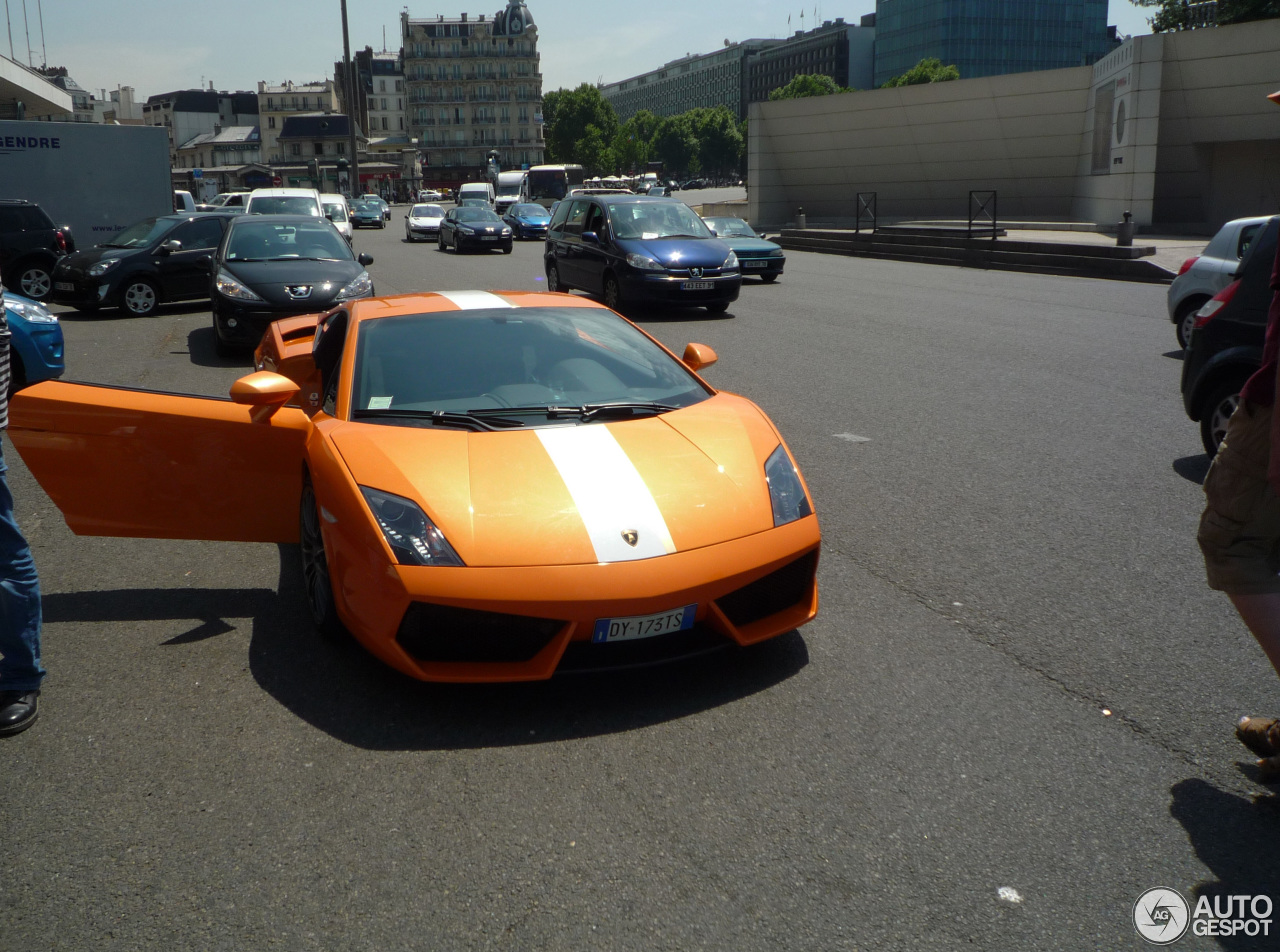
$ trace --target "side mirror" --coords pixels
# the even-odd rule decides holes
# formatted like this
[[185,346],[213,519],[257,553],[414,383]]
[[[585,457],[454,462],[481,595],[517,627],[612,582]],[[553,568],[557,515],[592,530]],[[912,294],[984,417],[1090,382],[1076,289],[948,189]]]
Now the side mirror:
[[600,245],[600,239],[598,233],[591,231],[585,231],[581,234],[581,238],[584,243],[588,243],[596,245]]
[[234,403],[259,407],[279,408],[296,396],[300,388],[293,380],[280,374],[269,371],[260,371],[241,378],[234,382],[230,390],[230,396]]
[[357,258],[358,263],[366,267],[373,263],[374,259],[369,253],[361,253]]
[[209,270],[212,265],[213,259],[211,255],[202,255],[194,262],[195,266],[204,270]]
[[696,372],[717,362],[718,357],[714,350],[708,345],[696,343],[688,343],[681,361],[690,369]]
[[167,256],[182,250],[181,242],[175,239],[171,239],[161,244],[157,249],[156,254],[162,256]]

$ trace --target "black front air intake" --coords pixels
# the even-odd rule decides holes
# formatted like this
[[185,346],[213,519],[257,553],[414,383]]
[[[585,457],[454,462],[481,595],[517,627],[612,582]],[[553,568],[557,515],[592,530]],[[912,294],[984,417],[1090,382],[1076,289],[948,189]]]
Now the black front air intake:
[[565,625],[563,621],[467,609],[416,601],[407,610],[395,639],[412,658],[424,663],[467,662],[478,663],[524,663],[535,657]]
[[761,578],[716,600],[718,606],[733,625],[740,628],[792,607],[809,597],[819,555],[815,550]]

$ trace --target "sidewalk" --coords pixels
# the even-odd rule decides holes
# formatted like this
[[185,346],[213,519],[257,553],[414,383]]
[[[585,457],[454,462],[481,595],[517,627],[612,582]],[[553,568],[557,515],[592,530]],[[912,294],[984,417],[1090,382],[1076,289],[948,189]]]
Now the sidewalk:
[[[1168,236],[1136,234],[1133,243],[1135,247],[1155,247],[1155,254],[1144,258],[1176,275],[1180,267],[1187,258],[1200,254],[1208,243],[1209,237],[1189,238],[1182,236]],[[1010,229],[1007,238],[1030,241],[1047,242],[1064,242],[1115,246],[1115,236],[1089,231],[1070,231],[1027,229]]]

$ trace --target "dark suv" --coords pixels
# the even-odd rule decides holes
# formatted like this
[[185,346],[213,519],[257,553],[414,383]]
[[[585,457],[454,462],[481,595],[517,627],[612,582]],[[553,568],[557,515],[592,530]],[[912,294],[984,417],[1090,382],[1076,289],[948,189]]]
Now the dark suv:
[[1273,292],[1270,286],[1280,232],[1280,216],[1271,218],[1252,243],[1232,282],[1199,310],[1184,357],[1181,386],[1185,410],[1191,419],[1200,423],[1202,442],[1207,453],[1212,456],[1225,433],[1226,423],[1239,401],[1239,393],[1245,382],[1261,365],[1267,319]]
[[13,292],[40,301],[48,297],[52,286],[51,274],[58,259],[75,248],[68,226],[57,226],[37,204],[24,200],[0,200],[0,281]]

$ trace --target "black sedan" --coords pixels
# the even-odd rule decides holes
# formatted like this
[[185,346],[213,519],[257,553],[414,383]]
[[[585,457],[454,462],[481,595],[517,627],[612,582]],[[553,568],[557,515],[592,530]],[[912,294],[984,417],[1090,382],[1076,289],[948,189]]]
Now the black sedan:
[[208,272],[201,262],[219,245],[229,222],[238,215],[229,212],[185,213],[145,219],[125,229],[109,241],[89,250],[63,256],[53,270],[51,301],[91,312],[103,307],[120,307],[133,316],[152,316],[161,302],[206,298],[209,294]]
[[442,251],[451,246],[456,252],[468,248],[482,248],[486,249],[501,248],[504,253],[511,254],[513,245],[512,230],[497,214],[487,207],[461,206],[450,209],[441,222],[438,237],[438,249]]
[[353,228],[368,227],[385,228],[386,220],[383,213],[381,205],[372,201],[364,201],[358,200],[353,203],[350,217]]
[[243,216],[233,219],[220,247],[208,263],[216,351],[221,357],[255,349],[269,323],[288,315],[321,312],[338,303],[374,295],[373,279],[365,269],[374,259],[366,253],[355,257],[349,245],[330,221],[309,216]]

